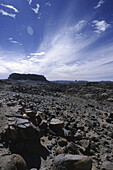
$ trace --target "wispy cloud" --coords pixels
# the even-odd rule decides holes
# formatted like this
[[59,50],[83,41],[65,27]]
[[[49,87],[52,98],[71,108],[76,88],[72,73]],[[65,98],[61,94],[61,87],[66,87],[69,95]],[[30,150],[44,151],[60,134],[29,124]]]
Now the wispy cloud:
[[14,44],[23,45],[17,41],[13,40],[13,38],[9,38],[8,40],[12,43]]
[[32,0],[28,0],[29,4],[30,6],[32,2]]
[[[80,79],[87,80],[102,80],[102,77],[106,77],[106,80],[110,80],[108,77],[111,77],[111,81],[112,79],[113,81],[113,69],[112,56],[113,50],[112,48],[113,44],[109,44],[109,48],[106,47],[108,46],[102,46],[104,47],[93,52],[88,52],[86,51],[82,53],[80,49],[83,47],[82,40],[86,46],[92,42],[91,40],[87,40],[90,42],[84,42],[84,38],[83,40],[81,37],[81,43],[79,43],[79,48],[78,46],[76,50],[76,46],[77,42],[74,46],[73,42],[70,42],[71,47],[66,46],[67,43],[64,44],[64,40],[66,40],[65,37],[63,41],[60,39],[55,42],[53,39],[54,45],[49,49],[45,55],[37,57],[36,55],[28,57],[28,59],[25,59],[21,57],[13,58],[13,60],[6,60],[3,58],[0,59],[0,74],[8,75],[13,72],[28,73],[43,74],[50,80],[56,80],[60,79],[65,80],[65,79],[72,80],[78,79],[79,81]],[[4,57],[5,55],[7,59],[6,54],[0,54],[0,56]],[[18,56],[18,54],[10,54],[13,56]],[[24,57],[25,55],[26,54],[21,55]],[[69,40],[70,41],[71,40],[67,38],[67,40]],[[75,47],[75,52],[74,50]],[[107,63],[106,65],[104,64]]]
[[48,2],[44,5],[51,7],[51,3],[49,2]]
[[39,4],[36,4],[36,8],[30,8],[36,13],[34,14],[38,14],[40,6]]
[[29,55],[34,56],[40,56],[45,55],[45,52],[40,52],[38,53],[32,53]]
[[104,4],[104,0],[100,0],[97,5],[97,6],[94,7],[94,9],[96,9],[100,7]]
[[19,12],[16,8],[11,5],[1,4],[1,6],[11,9],[15,10],[13,11],[17,13]]
[[[56,33],[54,32],[47,32],[47,34],[43,40],[41,45],[40,46],[36,51],[37,52],[32,53],[27,57],[23,53],[23,58],[17,57],[19,58],[13,58],[13,60],[8,60],[8,61],[3,58],[0,59],[0,68],[2,71],[2,75],[3,73],[7,75],[12,72],[29,73],[42,74],[46,76],[48,80],[56,80],[60,79],[65,80],[81,80],[79,79],[88,80],[102,80],[102,77],[106,77],[107,81],[109,76],[113,81],[113,62],[112,64],[113,58],[113,51],[112,46],[113,48],[113,43],[109,44],[104,44],[103,46],[93,50],[87,50],[89,46],[96,42],[100,36],[97,33],[93,32],[91,34],[86,32],[79,32],[84,26],[84,24],[86,24],[85,20],[81,20],[71,28],[68,23],[64,26],[59,28]],[[105,28],[99,27],[101,24],[97,27],[93,27],[96,29],[94,30],[99,30],[102,32],[106,30],[107,29],[104,25]],[[94,25],[98,23],[99,22],[104,22],[95,20]],[[5,54],[1,54],[0,57],[4,57]],[[10,41],[13,41],[13,38],[9,38]],[[18,56],[18,54],[14,54],[14,56]],[[106,65],[104,64],[107,63]]]
[[110,23],[109,25],[106,21],[102,20],[103,21],[94,20],[93,23],[93,27],[95,28],[95,32],[99,33],[99,34],[105,31],[106,31],[106,29],[110,27]]
[[73,30],[76,32],[78,32],[82,30],[86,24],[87,22],[85,20],[81,20],[73,26],[70,27],[71,32]]
[[2,15],[11,17],[15,19],[16,15],[16,14],[9,13],[1,9],[0,8],[0,12]]

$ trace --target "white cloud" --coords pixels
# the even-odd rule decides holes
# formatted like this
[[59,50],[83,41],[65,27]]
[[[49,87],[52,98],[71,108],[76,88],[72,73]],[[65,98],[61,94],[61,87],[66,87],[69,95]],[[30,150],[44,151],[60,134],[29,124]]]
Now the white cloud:
[[94,9],[96,9],[102,6],[103,3],[104,5],[104,0],[100,0],[97,5],[97,6],[94,7]]
[[0,74],[5,73],[9,72],[8,71],[4,66],[0,66]]
[[[79,48],[76,49],[80,49],[80,50],[73,53],[74,52],[74,48],[76,48],[73,43],[71,45],[73,44],[72,49],[70,46],[69,49],[65,47],[65,45],[60,39],[59,43],[57,40],[56,46],[54,43],[54,46],[46,52],[48,53],[43,56],[42,55],[40,60],[36,57],[38,56],[28,57],[28,59],[24,59],[25,54],[22,54],[24,55],[18,57],[19,54],[17,54],[9,53],[8,56],[13,56],[13,60],[9,59],[8,61],[7,58],[8,58],[6,54],[1,54],[0,52],[0,57],[7,57],[5,58],[7,59],[3,58],[0,59],[0,75],[2,74],[1,73],[7,76],[7,78],[9,74],[13,72],[28,73],[42,74],[46,76],[48,80],[56,80],[60,79],[65,80],[76,80],[74,79],[81,80],[102,80],[101,76],[102,77],[106,76],[106,78],[111,75],[112,79],[110,80],[113,80],[113,68],[112,70],[113,64],[102,65],[104,64],[112,61],[112,56],[113,50],[112,48],[113,44],[108,44],[109,48],[106,47],[108,46],[103,46],[103,48],[99,49],[94,52],[80,52],[83,45],[83,43],[79,44]],[[89,55],[89,58],[87,58],[87,55]],[[15,59],[14,56],[18,56]],[[90,44],[92,42],[90,41],[89,41]],[[82,40],[80,41],[84,41],[84,39]],[[88,43],[85,45],[87,46]]]
[[45,52],[42,52],[38,53],[31,53],[32,56],[38,56],[45,55]]
[[36,8],[30,8],[36,13],[34,14],[38,14],[40,6],[39,4],[36,4]]
[[8,38],[8,39],[11,43],[16,44],[22,45],[22,44],[14,40],[12,39],[14,38]]
[[[23,56],[22,56],[15,58],[14,56],[16,56],[20,55],[20,51],[19,54],[10,54],[7,56],[13,56],[13,58],[13,60],[9,59],[9,60],[2,58],[2,57],[6,56],[6,58],[10,58],[5,55],[7,54],[2,54],[0,49],[0,68],[2,71],[2,73],[7,75],[13,72],[28,73],[42,74],[46,76],[48,80],[60,80],[58,79],[67,80],[77,80],[75,79],[81,80],[79,79],[88,80],[102,80],[101,76],[102,77],[107,76],[105,77],[111,76],[113,81],[113,68],[112,70],[113,64],[104,64],[111,62],[113,59],[113,43],[104,45],[101,47],[97,47],[97,49],[92,49],[88,50],[89,46],[93,44],[91,43],[96,43],[96,40],[98,40],[99,36],[93,36],[96,34],[90,35],[85,33],[81,33],[81,34],[76,33],[75,29],[70,29],[70,25],[69,27],[65,25],[64,27],[60,29],[55,33],[52,32],[50,33],[47,32],[47,36],[43,39],[42,43],[39,48],[35,52],[30,54],[30,56],[26,57],[24,53]],[[9,40],[13,42],[13,38],[10,37]],[[92,24],[97,24],[97,21]],[[100,28],[104,31],[105,29]]]
[[30,6],[32,2],[32,0],[28,0],[29,4]]
[[94,20],[93,23],[93,27],[95,28],[95,32],[99,33],[99,34],[105,31],[106,31],[106,29],[110,27],[110,23],[109,25],[106,21],[102,20],[103,21]]
[[0,6],[3,6],[7,8],[15,10],[13,11],[17,13],[19,12],[16,8],[11,5],[0,4],[2,5]]
[[49,2],[48,2],[44,5],[51,7],[51,3]]
[[1,9],[0,8],[0,13],[5,16],[8,16],[14,18],[16,17],[16,14],[12,14],[5,11]]
[[13,38],[9,37],[11,38],[8,38],[9,41],[13,40]]

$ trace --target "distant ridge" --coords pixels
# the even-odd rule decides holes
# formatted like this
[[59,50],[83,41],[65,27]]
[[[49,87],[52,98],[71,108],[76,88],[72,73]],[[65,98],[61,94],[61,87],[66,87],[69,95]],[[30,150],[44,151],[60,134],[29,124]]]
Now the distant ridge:
[[89,81],[83,80],[74,80],[76,81],[68,80],[56,80],[51,82],[62,83],[87,83]]
[[17,73],[13,73],[9,75],[8,80],[27,80],[40,81],[47,81],[47,80],[43,75],[31,74],[23,74]]

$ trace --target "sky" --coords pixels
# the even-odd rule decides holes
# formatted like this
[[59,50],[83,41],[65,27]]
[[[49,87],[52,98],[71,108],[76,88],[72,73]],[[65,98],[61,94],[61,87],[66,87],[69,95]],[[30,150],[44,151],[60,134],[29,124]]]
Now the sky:
[[99,81],[103,80],[107,81],[109,80],[113,81],[113,0],[0,0],[0,79],[6,79],[11,73],[15,73],[36,74],[43,75],[49,80],[80,80]]

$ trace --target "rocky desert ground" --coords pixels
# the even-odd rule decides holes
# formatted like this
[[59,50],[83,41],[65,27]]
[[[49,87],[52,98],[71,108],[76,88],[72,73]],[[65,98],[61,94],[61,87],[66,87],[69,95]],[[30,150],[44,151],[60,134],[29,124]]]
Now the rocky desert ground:
[[113,170],[113,82],[98,82],[64,83],[56,83],[45,81],[34,81],[0,80],[0,169],[3,170],[71,170]]

